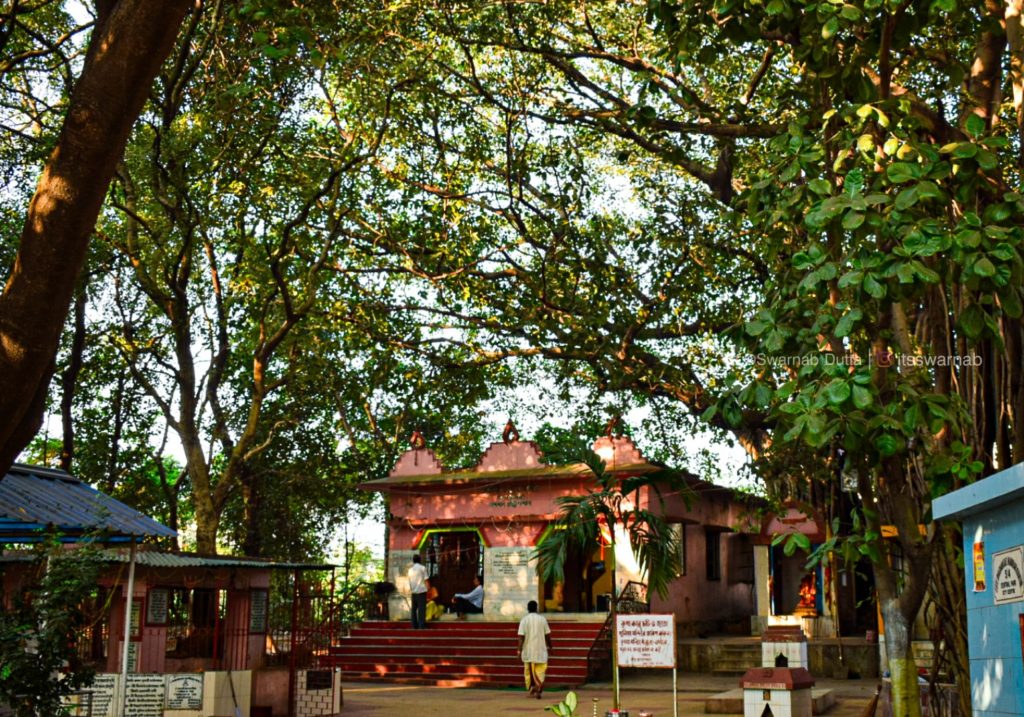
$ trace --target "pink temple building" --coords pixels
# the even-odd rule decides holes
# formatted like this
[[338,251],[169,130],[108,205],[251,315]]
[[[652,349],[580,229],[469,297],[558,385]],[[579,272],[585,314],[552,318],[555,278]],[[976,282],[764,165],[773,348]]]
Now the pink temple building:
[[[453,470],[443,467],[430,449],[421,445],[406,451],[386,478],[363,483],[365,489],[383,492],[389,499],[387,576],[397,589],[389,598],[389,616],[396,621],[409,618],[409,595],[406,572],[415,553],[420,555],[444,604],[457,592],[468,592],[476,575],[484,581],[483,621],[515,621],[524,614],[528,600],[538,600],[542,611],[584,619],[606,613],[614,579],[620,592],[629,584],[645,584],[625,540],[617,540],[614,556],[607,539],[569,555],[561,584],[545,584],[537,575],[534,553],[559,517],[558,497],[582,493],[594,478],[586,465],[549,465],[534,441],[510,440],[491,444],[473,467]],[[760,530],[756,500],[690,476],[686,478],[691,503],[678,491],[664,490],[659,501],[642,491],[639,498],[673,525],[682,547],[681,574],[665,597],[649,595],[651,612],[674,613],[683,633],[720,629],[728,625],[747,627],[755,610],[753,535]],[[614,475],[624,478],[658,470],[628,437],[604,436],[592,445]]]

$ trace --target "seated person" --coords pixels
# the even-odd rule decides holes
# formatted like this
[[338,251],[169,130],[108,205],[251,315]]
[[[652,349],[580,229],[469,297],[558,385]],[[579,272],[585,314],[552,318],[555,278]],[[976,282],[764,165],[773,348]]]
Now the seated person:
[[483,594],[482,579],[475,575],[473,579],[474,587],[469,593],[456,593],[452,600],[453,606],[453,611],[457,613],[459,619],[463,619],[466,613],[470,613],[479,614],[483,612],[482,608],[484,593]]
[[426,597],[427,601],[426,606],[426,620],[431,621],[438,620],[444,612],[444,607],[440,604],[438,591],[429,578],[426,580],[427,590]]

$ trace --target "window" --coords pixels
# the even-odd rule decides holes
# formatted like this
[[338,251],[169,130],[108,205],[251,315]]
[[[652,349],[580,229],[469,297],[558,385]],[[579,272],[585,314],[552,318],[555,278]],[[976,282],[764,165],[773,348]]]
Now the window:
[[710,581],[716,581],[721,579],[721,532],[711,528],[705,528],[706,546],[706,561],[707,579]]
[[670,525],[671,530],[676,541],[679,547],[679,558],[680,562],[679,569],[679,575],[684,577],[687,573],[687,555],[686,532],[686,523],[676,523]]

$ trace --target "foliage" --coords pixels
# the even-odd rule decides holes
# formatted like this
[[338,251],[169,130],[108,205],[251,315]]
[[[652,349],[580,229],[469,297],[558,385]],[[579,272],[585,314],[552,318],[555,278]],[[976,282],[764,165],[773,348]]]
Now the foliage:
[[611,536],[613,550],[620,533],[625,536],[650,589],[664,596],[672,580],[678,576],[680,563],[679,543],[669,526],[661,516],[656,507],[663,489],[685,489],[679,472],[666,469],[640,475],[621,478],[610,472],[600,456],[584,444],[578,444],[571,450],[551,457],[551,462],[558,465],[580,463],[585,464],[593,475],[594,486],[577,495],[559,497],[560,514],[548,536],[536,549],[538,562],[537,571],[543,581],[562,581],[564,566],[571,548],[597,545],[601,539],[601,526],[607,527]]
[[85,611],[85,600],[95,583],[100,565],[96,550],[87,546],[68,549],[52,539],[33,550],[33,562],[23,564],[29,579],[15,594],[2,596],[8,606],[0,614],[0,702],[9,705],[19,717],[67,714],[61,703],[63,697],[90,684],[94,672],[76,658],[77,633],[96,618]]
[[576,714],[576,708],[578,704],[578,699],[575,692],[569,691],[563,700],[557,704],[545,707],[545,711],[549,711],[558,717],[571,717]]

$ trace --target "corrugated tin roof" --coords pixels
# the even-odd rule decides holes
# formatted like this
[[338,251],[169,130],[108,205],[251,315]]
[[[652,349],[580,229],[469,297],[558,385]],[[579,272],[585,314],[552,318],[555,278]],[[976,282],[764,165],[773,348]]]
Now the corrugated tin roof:
[[[225,556],[201,556],[195,554],[142,550],[136,552],[136,562],[139,566],[159,568],[175,568],[184,569],[201,567],[206,568],[217,567],[263,569],[311,570],[331,570],[339,566],[324,563],[289,562],[247,557]],[[23,551],[10,551],[0,555],[0,563],[11,563],[30,562],[38,559],[34,554]],[[105,550],[100,552],[104,561],[114,563],[128,563],[130,553],[126,550]]]
[[[299,562],[282,562],[260,558],[228,556],[207,556],[185,553],[177,553],[149,550],[139,550],[137,554],[137,564],[141,566],[168,568],[218,567],[277,569],[331,570],[338,566],[330,564]],[[126,550],[103,550],[104,559],[113,562],[128,562],[130,553]]]
[[104,531],[112,538],[139,537],[174,537],[176,532],[61,470],[19,464],[15,464],[0,482],[0,540],[32,540],[50,527],[67,536],[80,535],[87,532]]

